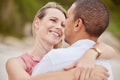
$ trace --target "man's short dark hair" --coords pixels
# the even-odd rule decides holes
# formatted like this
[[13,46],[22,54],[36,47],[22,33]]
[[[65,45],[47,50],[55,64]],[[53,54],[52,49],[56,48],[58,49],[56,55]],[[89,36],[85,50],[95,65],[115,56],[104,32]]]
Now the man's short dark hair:
[[87,33],[93,36],[99,37],[105,30],[107,27],[109,23],[109,14],[108,10],[104,4],[99,0],[76,0],[75,3],[76,6],[74,12],[75,13],[74,20],[78,20],[76,19],[81,18],[85,27]]

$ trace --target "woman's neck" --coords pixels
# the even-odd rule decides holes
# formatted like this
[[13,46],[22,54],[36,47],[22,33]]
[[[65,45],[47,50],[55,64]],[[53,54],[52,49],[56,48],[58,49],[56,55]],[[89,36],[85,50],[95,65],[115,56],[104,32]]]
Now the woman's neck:
[[46,42],[41,40],[39,41],[36,40],[34,47],[31,53],[31,55],[35,56],[39,56],[42,57],[50,51],[53,47],[53,46]]

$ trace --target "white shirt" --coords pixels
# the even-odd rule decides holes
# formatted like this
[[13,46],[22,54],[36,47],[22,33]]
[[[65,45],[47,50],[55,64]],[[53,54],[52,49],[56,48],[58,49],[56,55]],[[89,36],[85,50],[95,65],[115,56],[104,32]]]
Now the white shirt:
[[[86,51],[90,48],[92,48],[95,43],[94,41],[86,39],[82,40],[80,40],[74,43],[74,44],[67,48],[53,49],[47,54],[46,54],[43,58],[35,67],[33,71],[32,76],[42,73],[56,71],[62,70],[67,66],[73,63],[77,60],[82,57],[85,52]],[[96,60],[96,64],[102,65],[108,69],[110,76],[108,80],[113,80],[112,71],[111,67],[107,60]],[[91,54],[92,56],[92,53]]]

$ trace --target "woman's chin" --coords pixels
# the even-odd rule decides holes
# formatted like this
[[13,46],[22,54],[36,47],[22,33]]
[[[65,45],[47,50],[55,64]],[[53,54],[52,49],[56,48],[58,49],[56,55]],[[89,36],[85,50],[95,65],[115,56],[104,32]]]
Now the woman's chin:
[[50,42],[52,45],[55,45],[59,43],[61,41],[53,40]]

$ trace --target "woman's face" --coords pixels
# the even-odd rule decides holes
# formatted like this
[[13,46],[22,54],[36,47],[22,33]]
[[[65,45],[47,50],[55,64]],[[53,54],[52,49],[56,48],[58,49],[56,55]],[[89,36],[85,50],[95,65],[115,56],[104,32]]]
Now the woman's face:
[[48,42],[48,44],[54,45],[61,41],[63,34],[64,29],[63,31],[64,24],[63,26],[63,24],[65,20],[65,17],[63,13],[59,10],[54,8],[51,8],[46,10],[46,14],[42,19],[38,19],[36,22],[37,27],[36,38],[40,40],[38,41],[42,40]]

